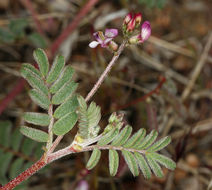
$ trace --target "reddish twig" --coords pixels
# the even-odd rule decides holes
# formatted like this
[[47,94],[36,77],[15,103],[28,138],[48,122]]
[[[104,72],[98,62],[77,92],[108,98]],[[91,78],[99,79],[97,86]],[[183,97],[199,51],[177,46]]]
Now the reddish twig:
[[[54,56],[55,53],[63,42],[74,30],[78,25],[80,21],[81,18],[85,16],[98,1],[99,0],[89,0],[88,2],[81,10],[76,16],[75,18],[61,34],[55,41],[49,49],[50,49],[51,53],[50,57]],[[1,104],[0,105],[0,114],[4,111],[10,102],[23,90],[24,84],[25,83],[23,79],[21,79],[9,94],[3,99]],[[25,0],[21,0],[23,1]],[[30,0],[26,0],[28,1]]]
[[159,92],[159,91],[166,80],[165,76],[164,78],[163,76],[160,80],[160,82],[157,87],[145,95],[130,102],[124,105],[118,107],[117,110],[125,109],[126,108],[130,106],[138,103],[145,100],[152,95]]
[[26,8],[27,9],[28,9],[31,14],[34,21],[35,22],[37,31],[42,35],[44,35],[44,32],[41,26],[41,24],[38,18],[37,19],[37,14],[33,7],[31,3],[31,0],[21,0],[21,2]]
[[7,184],[5,186],[1,187],[0,188],[2,190],[8,190],[12,189],[22,182],[23,181],[30,177],[31,176],[45,166],[47,164],[44,161],[43,156],[40,160],[35,163],[29,168],[20,174],[15,178]]

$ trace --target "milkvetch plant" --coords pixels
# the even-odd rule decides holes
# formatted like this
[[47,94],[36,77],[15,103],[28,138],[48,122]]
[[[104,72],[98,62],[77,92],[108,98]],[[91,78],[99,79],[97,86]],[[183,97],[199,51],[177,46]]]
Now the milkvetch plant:
[[[140,44],[147,40],[151,33],[151,28],[150,23],[146,20],[141,26],[142,17],[141,13],[134,14],[130,13],[125,17],[123,24],[123,30],[124,38],[122,43],[119,47],[113,39],[118,35],[118,29],[106,29],[104,34],[101,30],[94,33],[95,40],[88,45],[92,48],[96,48],[99,45],[104,48],[108,48],[114,54],[110,62],[94,86],[85,98],[76,93],[78,85],[72,78],[74,71],[70,65],[65,66],[65,62],[64,57],[60,55],[56,56],[51,68],[45,53],[42,49],[36,49],[33,54],[34,58],[38,65],[38,70],[30,64],[23,64],[21,70],[21,74],[28,82],[32,88],[29,92],[32,101],[43,109],[43,113],[33,112],[27,112],[23,115],[26,125],[22,126],[20,130],[22,134],[36,141],[46,143],[42,157],[33,165],[0,189],[12,189],[45,166],[50,163],[60,158],[70,154],[88,151],[92,151],[90,158],[86,166],[89,170],[95,167],[101,158],[101,150],[109,150],[109,171],[112,176],[116,176],[119,165],[119,159],[122,154],[132,174],[136,176],[141,172],[146,179],[150,178],[153,172],[157,177],[162,177],[163,173],[160,164],[172,170],[177,166],[171,159],[157,152],[165,147],[171,142],[171,138],[167,136],[157,141],[158,132],[154,130],[147,134],[145,129],[141,128],[137,132],[133,133],[132,126],[124,124],[122,114],[113,113],[108,120],[108,124],[104,127],[99,125],[101,118],[101,108],[94,102],[88,103],[102,83],[124,49],[128,45]],[[73,141],[65,148],[55,151],[55,149],[65,135],[71,131],[77,123],[78,130]],[[29,124],[40,126],[40,128],[32,127],[28,127]]]

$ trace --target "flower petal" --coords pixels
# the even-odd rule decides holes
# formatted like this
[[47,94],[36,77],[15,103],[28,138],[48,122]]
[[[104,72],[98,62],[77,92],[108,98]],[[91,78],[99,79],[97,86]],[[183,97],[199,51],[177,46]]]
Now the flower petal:
[[151,26],[149,22],[147,21],[146,21],[142,24],[141,29],[141,34],[142,42],[146,41],[149,37],[151,34]]
[[[101,38],[101,35],[102,35],[104,34],[100,31],[93,33],[94,38],[100,43],[104,42],[103,41]],[[102,38],[103,37],[105,36],[102,36]]]
[[89,45],[90,48],[96,48],[100,43],[96,41],[92,41]]
[[117,36],[118,34],[118,30],[116,29],[106,29],[105,32],[105,37],[108,38],[113,38]]

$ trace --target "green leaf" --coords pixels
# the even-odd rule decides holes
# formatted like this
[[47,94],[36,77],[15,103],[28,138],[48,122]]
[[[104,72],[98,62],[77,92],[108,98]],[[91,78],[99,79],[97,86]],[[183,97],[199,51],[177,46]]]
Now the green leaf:
[[168,145],[171,141],[171,137],[167,136],[168,137],[165,137],[159,140],[152,145],[147,151],[149,152],[153,152],[158,151],[162,149]]
[[169,169],[174,170],[176,167],[176,163],[169,158],[163,155],[156,153],[150,153],[151,158],[153,159],[162,165]]
[[35,89],[31,89],[33,90],[30,90],[29,94],[32,100],[41,107],[47,110],[48,110],[50,103],[50,102],[47,96],[45,95],[41,92]]
[[115,176],[118,170],[119,162],[119,157],[117,151],[110,149],[109,152],[109,168],[110,174],[111,176]]
[[10,21],[9,26],[10,31],[17,37],[22,37],[24,34],[24,30],[27,26],[28,25],[28,21],[25,19],[14,19]]
[[142,129],[138,129],[140,130],[136,132],[123,146],[127,148],[133,148],[137,146],[137,144],[140,144],[142,140],[145,136],[146,135],[146,131],[143,127]]
[[41,79],[42,77],[42,75],[38,69],[36,69],[33,65],[26,63],[24,63],[21,65],[21,69],[24,70],[28,70],[29,73],[36,76],[36,77]]
[[48,126],[50,122],[50,118],[48,114],[41,113],[31,112],[26,112],[24,115],[24,120],[28,122],[29,123],[30,123],[41,126]]
[[139,166],[143,174],[146,179],[150,179],[151,175],[151,171],[144,157],[140,154],[136,152],[134,154],[137,160]]
[[75,112],[78,106],[78,101],[76,96],[72,96],[74,97],[71,97],[66,101],[58,107],[57,108],[54,113],[54,117],[58,119],[69,113]]
[[120,135],[117,135],[111,144],[112,145],[116,146],[120,146],[124,144],[128,139],[130,136],[132,131],[132,127],[128,125],[118,134]]
[[47,75],[49,68],[49,64],[48,59],[44,51],[45,50],[43,50],[39,48],[37,49],[33,52],[34,59],[36,60],[36,61],[43,76],[45,77]]
[[63,56],[59,55],[58,54],[54,60],[53,64],[48,75],[47,79],[47,83],[51,83],[55,81],[58,77],[62,70],[65,64],[65,60]]
[[62,72],[59,77],[51,87],[50,90],[51,93],[55,93],[59,91],[58,90],[64,86],[64,84],[65,84],[70,81],[74,73],[74,71],[70,66],[66,66]]
[[12,123],[9,121],[0,121],[0,144],[4,146],[5,147],[9,147],[10,145],[10,136],[12,127]]
[[[24,152],[22,153],[28,156],[31,156],[33,152],[34,155],[34,148],[37,144],[38,143],[30,138],[24,138],[24,140],[21,146],[21,152]],[[42,142],[41,144],[43,144]]]
[[21,144],[21,143],[23,136],[20,132],[19,129],[15,129],[15,130],[12,134],[11,140],[12,138],[11,145],[12,149],[16,151],[18,151]]
[[11,43],[15,41],[15,35],[10,31],[8,29],[0,28],[0,41],[2,41],[6,43]]
[[8,170],[9,165],[13,157],[13,154],[9,152],[6,153],[5,152],[2,156],[1,154],[0,161],[0,169],[1,167],[0,171],[0,175],[3,175],[4,176]]
[[78,85],[78,84],[73,81],[69,83],[68,81],[52,98],[52,103],[57,105],[62,103],[66,101],[68,98],[72,96]]
[[134,156],[131,152],[124,150],[122,150],[122,153],[127,164],[130,170],[134,176],[138,176],[139,174],[139,172],[137,162]]
[[115,128],[116,129],[113,129],[106,134],[99,140],[97,144],[101,146],[106,145],[112,141],[115,137],[117,134],[118,136],[119,130]]
[[48,95],[48,90],[44,83],[41,79],[36,76],[38,75],[34,75],[33,72],[26,67],[22,67],[21,72],[21,74],[28,82],[33,88],[38,90],[45,94],[46,95]]
[[139,144],[137,148],[140,149],[145,149],[149,147],[151,144],[152,146],[152,144],[156,139],[158,135],[157,131],[153,130],[154,131],[150,131],[152,132],[146,136],[143,141]]
[[91,103],[88,108],[85,100],[83,97],[79,96],[78,98],[79,106],[79,132],[80,136],[84,138],[84,139],[93,138],[97,136],[100,128],[99,128],[98,124],[100,120],[101,116],[100,107],[95,104],[97,103],[91,102]]
[[15,160],[12,164],[9,171],[9,177],[12,179],[18,176],[18,174],[20,174],[22,170],[24,160],[22,159],[24,158],[19,158]]
[[162,178],[163,177],[163,173],[161,168],[156,161],[152,158],[150,154],[146,154],[146,157],[149,165],[154,173],[157,177]]
[[73,113],[70,113],[61,118],[57,121],[55,123],[53,127],[53,133],[57,135],[64,135],[70,131],[74,126],[76,124],[78,117],[77,119],[77,115],[74,111]]
[[31,34],[27,36],[29,40],[30,40],[35,47],[46,48],[47,47],[47,43],[44,37],[39,34],[40,33],[35,32],[31,33]]
[[101,151],[96,148],[95,147],[88,162],[86,166],[86,168],[90,170],[96,166],[100,159],[101,155]]
[[22,126],[20,130],[22,134],[36,141],[41,142],[47,142],[48,140],[48,134],[40,130],[32,128],[26,126]]

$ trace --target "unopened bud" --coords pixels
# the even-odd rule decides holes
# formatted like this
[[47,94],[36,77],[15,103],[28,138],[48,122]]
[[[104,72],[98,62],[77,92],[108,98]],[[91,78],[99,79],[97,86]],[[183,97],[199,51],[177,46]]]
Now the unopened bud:
[[109,45],[109,48],[114,52],[116,52],[118,49],[118,44],[116,42],[112,41],[111,41]]

